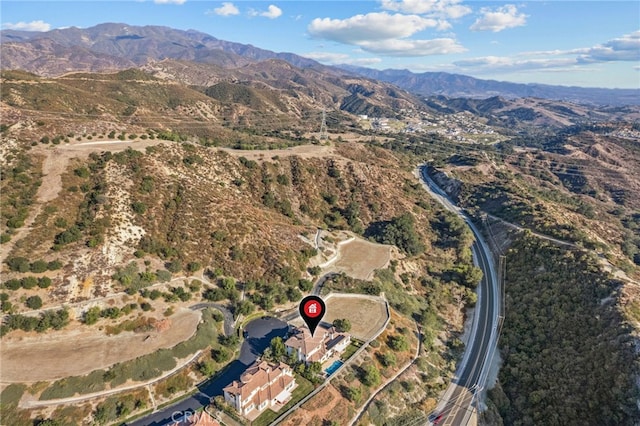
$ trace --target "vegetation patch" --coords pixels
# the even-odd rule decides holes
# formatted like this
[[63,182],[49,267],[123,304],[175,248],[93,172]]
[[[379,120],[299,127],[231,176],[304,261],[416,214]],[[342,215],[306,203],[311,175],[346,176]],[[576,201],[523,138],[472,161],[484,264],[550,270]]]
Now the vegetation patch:
[[629,326],[625,324],[619,310],[603,300],[615,294],[618,283],[608,277],[600,270],[597,259],[583,251],[570,251],[532,237],[522,237],[507,253],[506,313],[505,324],[500,342],[503,364],[499,377],[499,385],[488,394],[507,425],[522,422],[529,424],[555,423],[592,425],[613,424],[632,424],[640,414],[635,402],[637,395],[634,379],[638,373],[638,364]]

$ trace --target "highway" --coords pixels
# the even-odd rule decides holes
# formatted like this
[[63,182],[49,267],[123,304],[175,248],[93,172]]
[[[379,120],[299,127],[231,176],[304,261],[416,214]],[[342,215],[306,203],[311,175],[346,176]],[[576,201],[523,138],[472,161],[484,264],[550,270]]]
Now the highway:
[[447,209],[459,215],[471,229],[475,237],[472,247],[474,264],[482,270],[483,277],[477,288],[477,302],[468,343],[462,359],[457,368],[455,376],[440,401],[435,411],[429,416],[429,420],[440,425],[463,426],[468,424],[473,416],[477,405],[480,393],[483,389],[490,369],[491,359],[497,347],[499,317],[500,319],[500,292],[496,269],[487,245],[479,231],[462,209],[453,204],[446,194],[429,178],[425,166],[421,166],[418,171],[421,180],[426,190]]

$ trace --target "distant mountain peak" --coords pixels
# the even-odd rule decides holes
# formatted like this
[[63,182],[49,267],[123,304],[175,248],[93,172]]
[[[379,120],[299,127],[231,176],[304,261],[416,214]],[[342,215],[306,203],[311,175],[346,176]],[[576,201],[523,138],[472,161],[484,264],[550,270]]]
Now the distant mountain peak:
[[[103,23],[89,28],[72,27],[42,32],[7,30],[0,31],[1,50],[0,63],[3,69],[20,69],[46,76],[54,76],[73,71],[99,71],[122,69],[135,66],[140,67],[152,62],[166,59],[216,65],[225,68],[238,68],[262,61],[283,61],[295,67],[313,69],[342,78],[348,73],[393,84],[408,91],[425,96],[442,95],[449,97],[470,98],[485,98],[501,96],[507,99],[534,97],[600,105],[640,105],[640,89],[602,89],[514,83],[478,79],[468,76],[443,72],[414,73],[408,70],[387,69],[382,71],[348,65],[330,67],[293,53],[268,51],[251,45],[221,40],[211,35],[191,29],[185,31],[157,25],[137,26],[121,23]],[[280,64],[281,71],[286,68]]]

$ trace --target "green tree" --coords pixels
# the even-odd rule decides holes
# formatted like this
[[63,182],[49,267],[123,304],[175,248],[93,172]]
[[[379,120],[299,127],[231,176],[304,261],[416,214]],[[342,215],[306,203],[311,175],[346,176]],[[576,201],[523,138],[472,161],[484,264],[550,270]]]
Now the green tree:
[[51,286],[52,281],[50,278],[45,276],[38,279],[38,287],[43,288],[47,288]]
[[350,331],[351,327],[351,322],[347,319],[335,319],[332,324],[336,329],[339,332],[346,332]]
[[381,376],[379,371],[373,364],[369,364],[364,367],[361,376],[361,382],[366,386],[370,387],[374,387],[378,386],[381,382]]
[[213,349],[212,352],[212,357],[217,363],[221,363],[225,362],[229,360],[230,356],[229,351],[224,348],[219,348],[217,349]]
[[84,314],[83,318],[83,322],[88,325],[91,325],[96,323],[99,319],[101,315],[101,311],[100,307],[96,306],[94,306],[87,310]]
[[42,301],[40,297],[36,295],[35,296],[31,296],[26,299],[25,304],[28,308],[35,310],[41,308],[42,306]]
[[271,353],[272,351],[272,356],[275,361],[281,361],[285,357],[286,353],[286,348],[284,342],[282,338],[278,336],[273,338],[270,343]]
[[169,262],[165,265],[167,269],[168,270],[172,273],[177,273],[181,271],[182,269],[182,262],[179,260],[175,260],[171,262]]
[[48,263],[42,260],[38,260],[30,264],[30,268],[31,272],[36,273],[41,273],[47,271],[48,267],[47,268]]
[[388,338],[388,346],[395,351],[405,351],[409,350],[409,344],[405,336],[401,335],[393,335]]
[[200,362],[197,367],[199,372],[204,376],[209,377],[213,375],[216,371],[214,362],[210,360],[207,360]]

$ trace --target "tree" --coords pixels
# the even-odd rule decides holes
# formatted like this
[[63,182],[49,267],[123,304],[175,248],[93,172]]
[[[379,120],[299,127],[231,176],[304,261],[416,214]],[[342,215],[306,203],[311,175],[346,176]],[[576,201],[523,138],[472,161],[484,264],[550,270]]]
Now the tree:
[[56,260],[52,261],[47,263],[47,269],[51,271],[60,269],[62,267],[62,263],[60,261]]
[[48,268],[48,263],[42,260],[38,260],[30,264],[30,268],[31,272],[37,273],[41,273],[46,271]]
[[198,262],[189,262],[187,265],[187,270],[189,273],[193,273],[201,269],[201,264]]
[[15,257],[7,260],[6,262],[9,267],[11,271],[25,273],[30,271],[30,264],[27,258],[21,257]]
[[180,260],[175,260],[171,262],[169,262],[165,265],[167,269],[168,270],[172,273],[177,273],[181,271],[182,269],[182,264]]
[[395,351],[407,351],[409,348],[409,344],[405,336],[401,335],[393,335],[395,336],[390,336],[388,339],[388,346]]
[[281,361],[286,354],[286,348],[284,342],[282,338],[278,336],[273,338],[270,343],[272,358],[275,361]]
[[321,266],[313,266],[308,269],[308,272],[314,276],[318,276],[321,272],[323,270],[319,267]]
[[42,307],[42,301],[40,297],[36,295],[37,296],[30,296],[30,297],[26,299],[25,304],[27,307],[34,310]]
[[45,276],[38,279],[38,287],[43,288],[48,288],[51,284],[52,282],[50,278]]
[[216,362],[221,363],[225,362],[226,361],[230,358],[230,355],[228,351],[224,348],[218,348],[220,349],[216,349],[212,350],[212,357]]
[[335,319],[332,324],[336,329],[339,332],[346,332],[350,331],[351,327],[351,322],[347,319]]
[[21,279],[21,286],[25,289],[31,289],[38,285],[38,280],[36,277],[30,276],[29,277],[25,277]]
[[392,366],[396,364],[397,360],[395,354],[391,352],[388,352],[384,354],[379,356],[380,361],[383,366],[386,367]]
[[362,397],[362,389],[359,387],[350,387],[345,389],[346,396],[349,400],[357,404],[359,403]]
[[92,307],[84,313],[83,320],[84,324],[90,325],[95,324],[99,319],[101,315],[101,311],[100,307],[96,306]]
[[234,313],[236,317],[240,315],[244,315],[244,316],[248,315],[252,313],[255,307],[253,303],[248,300],[242,300],[244,301],[237,302],[235,306]]
[[381,382],[381,378],[380,373],[376,367],[372,364],[368,364],[370,365],[365,366],[361,375],[361,382],[366,386],[370,387],[374,387],[378,386]]
[[298,286],[302,291],[307,292],[311,290],[313,286],[313,284],[311,281],[304,279],[300,279],[302,280],[299,280]]
[[208,360],[198,363],[198,371],[203,375],[207,377],[209,377],[213,375],[216,371],[214,362],[210,360]]
[[4,287],[10,290],[16,290],[20,288],[21,286],[21,281],[17,279],[12,279],[5,282],[3,283]]

